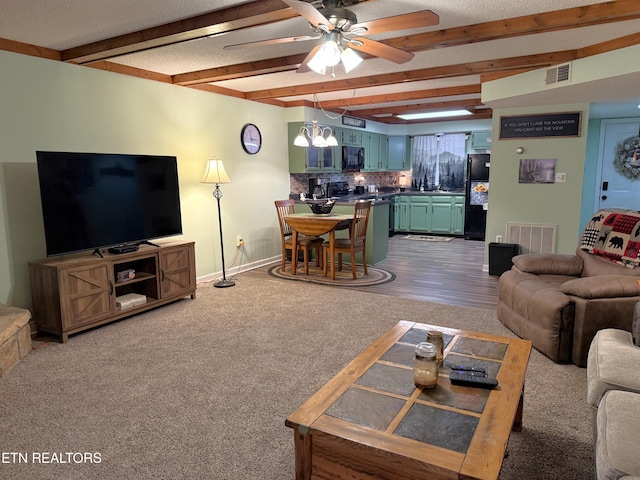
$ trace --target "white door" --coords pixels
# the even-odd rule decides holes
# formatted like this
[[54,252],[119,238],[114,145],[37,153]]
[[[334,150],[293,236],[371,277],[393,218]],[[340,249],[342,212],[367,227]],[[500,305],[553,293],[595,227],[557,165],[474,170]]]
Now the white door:
[[630,137],[636,137],[640,135],[640,119],[602,120],[600,142],[601,148],[599,154],[599,175],[598,194],[595,200],[595,211],[604,208],[621,208],[635,210],[640,210],[640,180],[629,179],[618,172],[614,167],[614,158],[616,150],[621,142]]

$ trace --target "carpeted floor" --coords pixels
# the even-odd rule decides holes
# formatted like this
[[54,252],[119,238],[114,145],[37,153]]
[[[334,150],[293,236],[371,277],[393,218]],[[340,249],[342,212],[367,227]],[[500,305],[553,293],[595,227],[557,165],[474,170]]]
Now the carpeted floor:
[[[450,306],[350,290],[281,280],[265,274],[263,278],[237,276],[234,288],[216,289],[209,284],[199,286],[196,300],[188,299],[72,337],[67,344],[52,343],[33,352],[0,379],[0,441],[2,452],[24,453],[28,462],[15,455],[12,462],[0,464],[1,479],[78,479],[113,480],[178,479],[277,480],[294,478],[293,432],[284,425],[285,418],[372,342],[399,320],[419,321],[510,336],[492,311]],[[593,472],[591,413],[586,403],[586,371],[571,365],[557,365],[534,350],[527,373],[523,432],[512,434],[500,479],[591,479]],[[67,463],[32,463],[40,452],[59,453]],[[98,459],[101,463],[75,462],[78,458]],[[84,457],[65,453],[90,453]]]

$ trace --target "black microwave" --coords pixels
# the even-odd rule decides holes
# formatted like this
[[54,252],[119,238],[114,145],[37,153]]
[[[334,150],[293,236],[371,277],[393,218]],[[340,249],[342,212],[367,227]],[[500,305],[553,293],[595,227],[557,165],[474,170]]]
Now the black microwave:
[[342,146],[342,171],[349,172],[356,172],[364,169],[364,148],[355,146]]

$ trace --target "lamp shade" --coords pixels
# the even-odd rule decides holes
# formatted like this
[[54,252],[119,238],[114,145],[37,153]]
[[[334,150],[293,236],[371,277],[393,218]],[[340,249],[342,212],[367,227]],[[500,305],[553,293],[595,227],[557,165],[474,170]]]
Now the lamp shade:
[[224,168],[222,160],[213,160],[208,160],[205,169],[201,182],[202,183],[212,183],[217,184],[232,183]]

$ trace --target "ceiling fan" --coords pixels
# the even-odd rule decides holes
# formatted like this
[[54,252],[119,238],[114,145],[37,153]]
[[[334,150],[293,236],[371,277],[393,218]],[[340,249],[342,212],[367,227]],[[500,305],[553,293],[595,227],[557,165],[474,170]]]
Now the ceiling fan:
[[425,10],[358,23],[355,13],[345,8],[343,0],[322,0],[322,8],[317,9],[310,3],[299,0],[281,0],[306,19],[315,35],[292,36],[225,46],[224,49],[229,49],[260,45],[267,45],[291,42],[323,39],[311,50],[297,70],[298,74],[313,70],[322,74],[342,61],[347,73],[363,59],[352,50],[355,50],[400,64],[407,62],[413,58],[414,54],[365,37],[366,35],[431,26],[439,23],[439,17],[429,10]]

